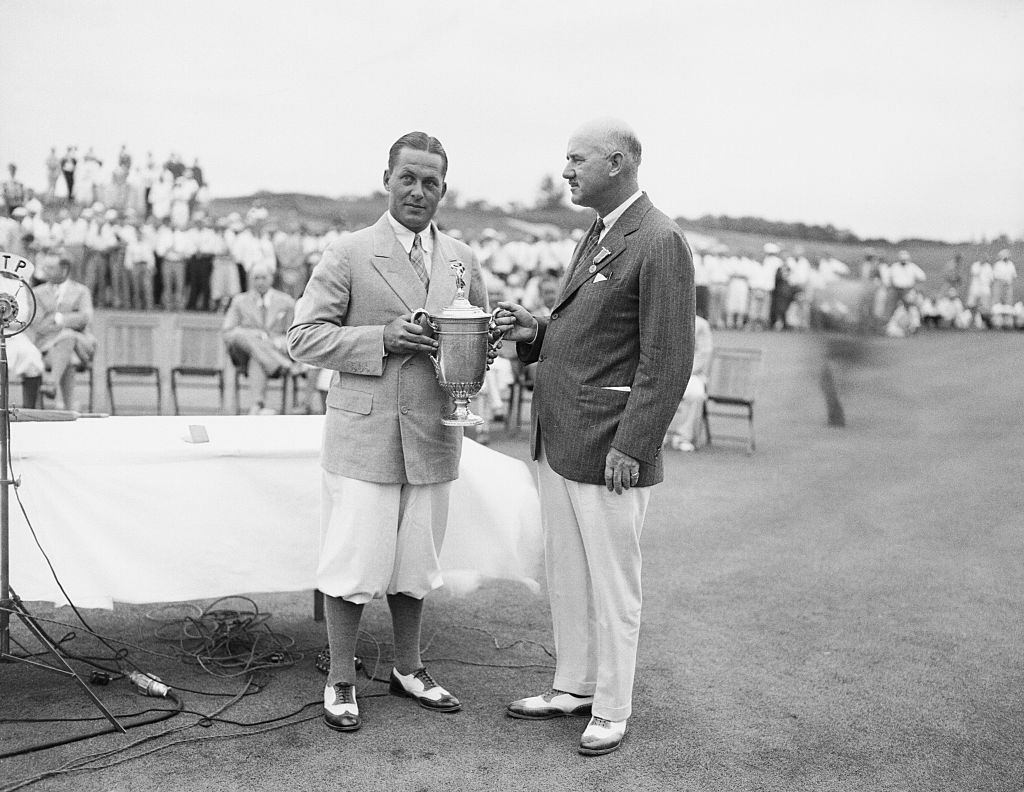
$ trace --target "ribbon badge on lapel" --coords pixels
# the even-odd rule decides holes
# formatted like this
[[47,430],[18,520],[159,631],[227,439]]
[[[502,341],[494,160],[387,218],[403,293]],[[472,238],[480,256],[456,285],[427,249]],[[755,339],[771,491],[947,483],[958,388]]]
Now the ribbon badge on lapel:
[[602,246],[600,250],[593,260],[593,264],[598,264],[606,258],[611,252],[610,250]]

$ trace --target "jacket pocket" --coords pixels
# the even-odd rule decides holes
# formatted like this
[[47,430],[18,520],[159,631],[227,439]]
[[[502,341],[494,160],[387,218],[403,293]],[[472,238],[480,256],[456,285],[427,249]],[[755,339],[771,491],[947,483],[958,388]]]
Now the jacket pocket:
[[335,388],[329,391],[326,402],[328,407],[366,415],[370,414],[372,407],[373,394],[359,391],[341,388]]

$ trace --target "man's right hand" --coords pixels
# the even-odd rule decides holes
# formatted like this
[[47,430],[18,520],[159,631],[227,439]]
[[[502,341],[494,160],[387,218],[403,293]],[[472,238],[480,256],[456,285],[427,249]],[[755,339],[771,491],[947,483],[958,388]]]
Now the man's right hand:
[[424,330],[419,324],[412,321],[412,314],[402,314],[384,327],[384,346],[386,352],[396,354],[406,354],[420,352],[430,353],[438,347],[438,341],[424,334]]
[[495,323],[502,332],[502,338],[510,341],[531,343],[536,338],[539,326],[535,317],[521,305],[508,301],[501,301],[497,304],[500,309],[495,316]]

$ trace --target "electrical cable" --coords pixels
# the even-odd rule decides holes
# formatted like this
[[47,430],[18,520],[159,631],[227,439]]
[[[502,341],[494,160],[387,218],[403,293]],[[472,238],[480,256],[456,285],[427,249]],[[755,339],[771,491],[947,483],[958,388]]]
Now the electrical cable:
[[[109,727],[91,732],[45,743],[38,744],[8,752],[0,753],[0,760],[36,752],[70,744],[114,733],[121,733],[114,725]],[[182,713],[184,704],[175,696],[169,693],[168,697],[177,703],[177,708],[173,709],[156,708],[143,711],[145,713],[156,711],[162,713],[159,716],[135,723],[122,724],[126,730],[162,722]],[[105,720],[103,715],[95,718],[81,719],[52,719],[62,721]],[[35,720],[23,719],[21,720],[4,720],[0,722],[40,722]],[[127,716],[115,716],[119,719]]]
[[314,715],[286,723],[278,723],[256,731],[224,735],[209,735],[172,741],[131,756],[125,756],[105,764],[89,765],[124,753],[148,742],[206,724],[212,719],[218,718],[224,711],[244,697],[251,681],[247,680],[245,686],[229,700],[208,715],[202,715],[193,723],[178,727],[169,728],[155,734],[143,737],[127,745],[94,754],[89,754],[70,760],[58,768],[0,787],[0,792],[14,792],[39,781],[58,776],[78,772],[106,769],[134,759],[138,759],[169,747],[176,745],[207,740],[231,739],[263,733],[312,720],[322,716]]

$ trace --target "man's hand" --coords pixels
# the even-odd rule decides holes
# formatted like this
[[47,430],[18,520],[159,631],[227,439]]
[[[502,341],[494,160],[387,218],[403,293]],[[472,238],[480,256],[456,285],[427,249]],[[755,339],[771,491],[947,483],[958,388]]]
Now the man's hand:
[[521,305],[508,301],[500,301],[497,306],[501,309],[495,315],[494,322],[503,332],[503,338],[511,341],[531,343],[536,337],[538,330],[538,323],[535,317]]
[[423,328],[419,324],[412,321],[412,314],[404,314],[397,317],[384,328],[384,343],[385,351],[389,353],[402,354],[421,352],[429,353],[435,350],[438,345],[437,341],[424,334]]
[[640,466],[639,461],[611,447],[606,457],[605,472],[605,481],[608,490],[620,494],[638,483]]

